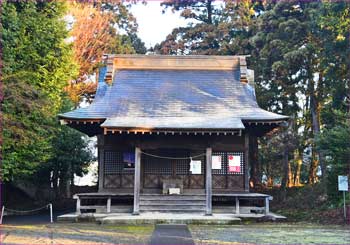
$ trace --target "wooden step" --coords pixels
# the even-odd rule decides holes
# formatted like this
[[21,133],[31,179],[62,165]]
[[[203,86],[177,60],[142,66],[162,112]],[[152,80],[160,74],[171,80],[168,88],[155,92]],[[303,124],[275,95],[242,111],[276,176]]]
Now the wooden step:
[[205,201],[206,199],[206,197],[201,195],[196,195],[192,196],[188,195],[140,195],[140,201],[147,200],[167,200],[172,201],[170,200],[176,201],[180,200],[193,201],[199,200],[201,201]]
[[140,206],[144,207],[149,206],[153,206],[170,207],[185,207],[183,208],[190,207],[200,207],[205,206],[205,203],[187,204],[189,203],[175,203],[167,204],[156,202],[154,203],[140,203]]
[[197,195],[169,195],[149,194],[144,195],[140,195],[140,212],[154,212],[165,213],[169,212],[178,213],[203,213],[205,210],[205,204],[206,196],[201,194]]
[[147,205],[157,204],[162,205],[174,205],[178,204],[187,205],[194,205],[205,204],[205,200],[140,200],[140,204]]
[[129,205],[121,206],[123,205],[114,205],[116,206],[111,206],[111,212],[114,213],[129,213],[133,211],[133,206]]
[[197,207],[191,206],[193,207],[173,206],[170,207],[166,206],[140,206],[140,211],[145,211],[164,212],[172,212],[170,211],[178,212],[182,211],[183,212],[202,212],[205,210],[205,206],[195,206]]

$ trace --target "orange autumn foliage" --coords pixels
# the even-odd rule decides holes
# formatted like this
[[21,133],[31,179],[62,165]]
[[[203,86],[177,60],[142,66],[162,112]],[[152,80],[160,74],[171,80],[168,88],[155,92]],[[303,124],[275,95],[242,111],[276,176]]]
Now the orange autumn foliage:
[[88,76],[94,72],[102,58],[104,53],[108,52],[109,46],[113,39],[113,35],[116,30],[111,25],[113,16],[110,13],[101,11],[99,7],[87,2],[72,1],[69,5],[68,15],[72,16],[73,22],[70,33],[73,43],[74,58],[79,66],[79,75],[77,79],[73,81],[67,86],[66,90],[73,102],[78,104],[82,96],[88,97],[96,91],[97,83],[88,80]]

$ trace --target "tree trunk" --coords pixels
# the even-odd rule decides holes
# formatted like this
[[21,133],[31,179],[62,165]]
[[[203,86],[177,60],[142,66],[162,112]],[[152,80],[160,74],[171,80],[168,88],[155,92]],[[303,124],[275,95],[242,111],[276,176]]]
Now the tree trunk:
[[294,179],[292,170],[291,169],[291,165],[289,161],[288,162],[288,178],[287,187],[292,187],[294,182],[293,179]]
[[286,191],[288,183],[289,175],[289,163],[288,154],[288,150],[287,146],[286,146],[283,153],[283,175],[281,183],[282,193],[282,199],[285,200],[286,196]]
[[261,169],[260,164],[258,158],[258,140],[256,136],[251,135],[249,141],[250,146],[249,147],[250,152],[249,153],[250,173],[250,184],[252,188],[257,187],[255,186],[261,185]]
[[302,154],[300,149],[298,150],[297,150],[295,154],[296,164],[296,169],[294,179],[294,186],[300,186],[301,166],[302,168]]
[[269,187],[273,187],[273,180],[272,176],[268,176],[267,179],[267,186]]
[[[316,137],[318,137],[320,133],[320,104],[316,97],[315,93],[314,82],[310,81],[311,85],[310,86],[310,108],[312,125],[312,129],[314,141],[315,141]],[[317,170],[318,166],[321,166],[322,178],[326,179],[326,169],[325,162],[322,155],[320,151],[316,149],[316,145],[313,141],[312,148],[312,162],[310,167],[309,176],[309,183],[312,184],[316,183],[317,179]]]
[[289,174],[289,163],[288,154],[288,150],[289,149],[285,148],[283,154],[283,175],[282,179],[281,184],[282,189],[284,189],[286,188],[288,184]]
[[206,5],[207,9],[208,24],[212,24],[212,0],[208,0]]
[[308,183],[310,184],[314,184],[316,183],[318,179],[317,178],[318,158],[317,160],[316,154],[313,148],[312,151],[312,158],[309,172],[309,176]]
[[55,194],[55,198],[59,197],[58,179],[58,172],[55,170],[53,170],[53,174],[51,179],[52,183],[52,186]]
[[65,196],[66,198],[70,198],[71,196],[71,185],[72,167],[70,163],[68,166],[68,167],[66,175],[66,179],[65,182],[66,180],[65,192]]

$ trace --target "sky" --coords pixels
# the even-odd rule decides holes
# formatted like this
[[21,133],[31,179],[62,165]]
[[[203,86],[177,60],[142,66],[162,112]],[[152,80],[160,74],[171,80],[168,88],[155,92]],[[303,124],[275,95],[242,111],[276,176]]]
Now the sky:
[[148,1],[146,5],[139,3],[132,5],[131,9],[131,13],[136,17],[138,25],[139,25],[138,32],[139,37],[141,38],[147,48],[153,47],[155,44],[159,43],[165,39],[168,34],[170,34],[173,29],[177,27],[182,27],[188,25],[189,21],[180,16],[180,12],[173,13],[169,8],[163,15],[162,11],[163,7],[160,6],[161,1]]

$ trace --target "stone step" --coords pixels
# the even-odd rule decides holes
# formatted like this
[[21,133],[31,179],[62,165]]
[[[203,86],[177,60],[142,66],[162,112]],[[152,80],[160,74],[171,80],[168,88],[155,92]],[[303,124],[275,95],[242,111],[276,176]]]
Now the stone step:
[[140,206],[140,211],[142,212],[146,211],[151,212],[204,212],[205,210],[205,206],[201,207],[183,207],[179,206],[173,207],[175,206],[170,207],[164,206]]
[[150,194],[140,195],[140,212],[150,212],[171,213],[171,212],[178,213],[203,213],[205,210],[205,205],[206,196],[201,194],[197,195],[171,195]]
[[203,205],[205,204],[205,200],[140,200],[140,204],[145,205],[156,205],[154,204],[163,205],[175,205],[179,204],[184,205]]
[[[264,207],[245,206],[244,206],[240,206],[240,208],[239,212],[242,214],[249,214],[254,213],[258,214],[260,213],[264,213]],[[236,207],[234,206],[213,206],[213,212],[216,213],[235,213]]]
[[133,211],[133,206],[128,206],[114,205],[116,206],[111,206],[111,212],[114,213],[129,213]]
[[202,195],[193,195],[195,196],[187,195],[140,195],[140,201],[147,200],[171,200],[176,201],[180,200],[193,201],[199,200],[204,201],[206,200],[206,197]]
[[178,208],[176,207],[190,208],[205,207],[205,203],[192,204],[188,204],[178,203],[172,204],[154,203],[149,204],[141,203],[140,202],[140,207],[164,207],[169,208],[174,207]]

